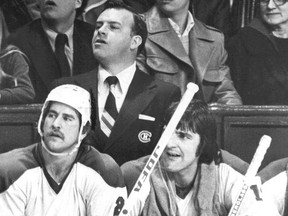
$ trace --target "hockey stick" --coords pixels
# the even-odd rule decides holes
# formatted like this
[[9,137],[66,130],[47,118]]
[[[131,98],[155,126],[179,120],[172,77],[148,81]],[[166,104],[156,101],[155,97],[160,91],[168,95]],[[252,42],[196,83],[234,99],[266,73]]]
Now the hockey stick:
[[238,195],[237,199],[234,203],[231,208],[228,216],[238,216],[239,211],[241,207],[243,201],[249,188],[251,187],[249,180],[256,176],[257,172],[266,153],[266,152],[270,145],[271,141],[272,140],[270,136],[264,135],[263,135],[260,140],[258,148],[257,148],[249,167],[245,175],[245,179],[242,187]]
[[193,83],[188,83],[187,88],[170,120],[161,136],[157,144],[142,171],[134,186],[119,215],[119,216],[128,215],[130,209],[133,205],[133,203],[136,199],[134,198],[137,197],[143,185],[149,178],[154,168],[166,146],[169,140],[176,128],[181,118],[193,97],[198,90],[199,89],[197,85]]

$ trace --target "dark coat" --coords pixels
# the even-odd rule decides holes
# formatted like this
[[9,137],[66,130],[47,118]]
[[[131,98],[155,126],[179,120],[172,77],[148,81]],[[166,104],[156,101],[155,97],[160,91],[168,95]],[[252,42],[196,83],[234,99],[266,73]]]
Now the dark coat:
[[[138,158],[145,155],[151,154],[159,139],[162,133],[164,113],[172,101],[176,101],[180,99],[180,89],[173,85],[153,78],[137,69],[129,88],[125,99],[108,140],[100,128],[99,117],[99,112],[96,110],[96,127],[94,132],[90,133],[90,135],[86,140],[97,149],[101,152],[111,155],[119,165],[123,164],[124,162]],[[79,85],[93,93],[96,109],[98,109],[97,97],[98,93],[98,87],[97,68],[91,72],[74,77],[64,78],[55,81],[55,86],[69,83]],[[147,120],[139,118],[139,114],[149,116],[156,119],[154,120]],[[149,135],[142,140],[141,134]]]
[[281,57],[277,46],[273,37],[269,32],[265,25],[258,19],[256,19],[248,26],[243,28],[235,37],[231,38],[227,47],[228,53],[228,65],[230,66],[232,79],[238,92],[243,100],[243,104],[250,105],[288,105],[288,70],[286,62],[288,60]]
[[[47,96],[50,85],[55,79],[59,78],[60,68],[47,36],[42,27],[40,18],[24,26],[17,31],[10,37],[9,41],[17,46],[26,54],[30,61],[30,77],[34,87],[36,94],[35,102],[43,102]],[[74,27],[73,43],[74,48],[73,65],[73,72],[75,75],[87,72],[93,69],[96,65],[96,61],[94,60],[91,43],[94,32],[93,26],[78,20],[75,20]]]

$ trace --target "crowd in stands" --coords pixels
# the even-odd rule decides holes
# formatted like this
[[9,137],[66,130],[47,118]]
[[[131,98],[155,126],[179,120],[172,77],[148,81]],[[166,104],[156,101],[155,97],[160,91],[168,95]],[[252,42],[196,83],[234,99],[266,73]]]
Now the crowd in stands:
[[[248,25],[236,32],[232,25],[232,1],[224,0],[211,1],[205,0],[199,0],[187,1],[188,9],[186,5],[180,6],[173,11],[158,4],[156,0],[120,0],[145,17],[148,30],[148,38],[145,44],[145,49],[137,56],[137,66],[143,71],[155,77],[179,86],[183,95],[186,84],[191,81],[201,86],[198,97],[209,103],[213,102],[230,105],[286,105],[287,101],[285,52],[286,42],[285,33],[276,34],[279,32],[285,32],[285,26],[275,18],[270,18],[270,13],[285,13],[286,1],[281,1],[279,10],[278,7],[279,3],[267,3],[259,0],[253,1],[257,10],[256,18]],[[97,65],[92,52],[91,43],[95,23],[107,0],[84,0],[74,15],[55,23],[49,22],[50,18],[46,16],[41,1],[33,0],[5,0],[0,3],[2,14],[1,18],[2,28],[2,53],[4,44],[11,45],[22,52],[28,67],[28,76],[21,76],[5,68],[4,73],[17,75],[18,84],[15,99],[0,100],[0,104],[29,103],[43,103],[53,80],[65,76],[72,76],[90,71]],[[56,52],[56,36],[53,32],[66,32],[69,40],[64,47],[70,70],[63,75],[60,71],[67,62],[59,64],[58,61],[63,62]],[[21,92],[23,88],[23,98],[18,97]],[[27,74],[22,67],[21,74]],[[2,83],[1,89],[6,88]],[[241,6],[238,2],[235,6]]]
[[[218,148],[216,141],[216,123],[208,108],[208,104],[214,103],[226,105],[288,105],[288,64],[286,59],[288,46],[288,2],[284,0],[258,0],[259,14],[249,25],[233,33],[231,18],[231,2],[226,0],[40,0],[5,0],[0,3],[0,105],[44,103],[37,128],[42,139],[39,143],[0,155],[0,206],[5,215],[63,215],[118,215],[150,155],[153,151],[187,87],[191,81],[200,87],[172,135],[148,183],[143,185],[143,189],[129,215],[228,215],[242,185],[248,165],[240,159]],[[256,188],[247,188],[247,196],[239,215],[260,216],[288,215],[286,160],[275,162],[263,169],[259,176],[249,180],[249,184],[258,181]],[[263,185],[263,198],[259,197],[261,181]],[[72,207],[68,212],[66,206]]]

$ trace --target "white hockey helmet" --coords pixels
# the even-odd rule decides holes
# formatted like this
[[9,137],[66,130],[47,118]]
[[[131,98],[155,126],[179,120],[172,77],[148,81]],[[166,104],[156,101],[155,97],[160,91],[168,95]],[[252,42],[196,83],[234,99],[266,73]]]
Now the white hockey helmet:
[[79,132],[78,141],[74,149],[70,152],[68,154],[71,154],[77,150],[78,150],[82,140],[84,139],[87,134],[83,134],[83,127],[88,123],[91,127],[91,100],[90,93],[86,90],[78,86],[70,84],[66,84],[57,87],[52,90],[49,94],[44,103],[42,109],[38,124],[38,132],[41,137],[43,147],[51,154],[56,155],[68,155],[65,153],[55,153],[48,150],[45,143],[43,141],[43,132],[42,130],[46,115],[49,110],[45,110],[49,107],[50,102],[59,102],[68,105],[76,110],[80,113],[81,117],[81,123]]

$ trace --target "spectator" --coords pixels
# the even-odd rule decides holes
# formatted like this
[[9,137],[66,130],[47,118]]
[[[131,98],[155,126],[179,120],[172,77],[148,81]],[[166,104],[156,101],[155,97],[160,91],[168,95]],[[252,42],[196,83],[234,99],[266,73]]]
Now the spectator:
[[[154,215],[168,216],[169,215],[207,215],[211,216],[222,215],[228,215],[230,209],[235,201],[242,186],[243,176],[228,165],[219,161],[218,147],[216,141],[216,122],[209,110],[207,104],[199,100],[194,100],[189,105],[168,142],[166,147],[150,176],[150,181],[146,181],[142,186],[141,191],[134,198],[135,205],[131,208],[130,216],[135,215],[147,216]],[[264,201],[256,201],[253,191],[249,189],[243,202],[239,215],[252,216],[276,216],[276,209]],[[140,174],[150,156],[146,156],[135,161],[128,162],[121,166],[121,167],[129,193],[134,184],[131,180]],[[179,103],[174,103],[168,109],[165,120],[167,124]]]
[[156,5],[151,8],[145,15],[148,29],[148,38],[145,47],[145,51],[138,58],[139,68],[157,78],[173,83],[180,87],[183,93],[188,82],[193,82],[199,85],[200,90],[196,96],[208,103],[216,102],[222,104],[237,105],[241,104],[241,99],[235,89],[231,79],[229,69],[226,64],[227,54],[224,48],[224,35],[217,30],[203,24],[193,17],[189,10],[189,6],[190,0],[173,0],[169,1],[157,0]]
[[243,104],[248,105],[288,105],[288,82],[287,78],[288,70],[288,63],[287,59],[288,53],[288,4],[286,0],[260,0],[260,18],[256,18],[251,22],[249,26],[245,27],[229,41],[227,48],[229,54],[228,63],[231,69],[231,75],[236,88],[243,100]]
[[46,215],[60,216],[67,215],[71,216],[75,215],[112,215],[118,212],[120,207],[115,203],[122,204],[126,196],[123,179],[120,168],[110,156],[100,153],[92,147],[87,145],[81,145],[82,140],[88,133],[91,123],[91,111],[90,94],[85,90],[77,86],[71,85],[64,85],[52,90],[48,96],[43,106],[38,125],[38,131],[41,136],[41,142],[27,147],[14,150],[0,155],[0,198],[1,214],[6,216],[23,215],[35,216]]
[[[122,164],[127,161],[138,158],[144,155],[150,154],[154,148],[162,131],[162,123],[164,112],[172,101],[180,100],[180,90],[174,85],[157,80],[139,70],[136,66],[136,56],[143,48],[147,34],[146,24],[134,10],[121,2],[115,1],[107,1],[104,10],[98,18],[95,25],[96,27],[92,43],[94,55],[99,64],[97,68],[88,73],[81,75],[56,81],[55,85],[66,83],[71,83],[79,85],[93,92],[98,110],[95,118],[99,123],[95,130],[95,133],[91,133],[89,137],[92,145],[96,147],[99,151],[110,154],[114,158],[118,164]],[[110,89],[108,83],[112,76],[116,80],[116,84],[111,84]]]
[[[224,32],[225,36],[229,36],[232,34],[232,30],[230,12],[230,0],[190,0],[190,5],[189,9],[196,18],[201,21],[208,25],[212,26],[219,29]],[[148,11],[156,2],[156,0],[122,0],[127,4],[135,9],[139,13],[144,13]]]
[[13,34],[11,35],[10,42],[19,47],[28,57],[30,61],[30,75],[36,94],[35,102],[43,102],[47,95],[51,82],[60,77],[75,75],[87,72],[94,68],[96,64],[93,58],[93,54],[91,44],[94,28],[92,25],[79,20],[75,20],[75,17],[80,13],[87,2],[87,0],[80,1],[78,0],[69,0],[65,1],[61,0],[55,0],[51,1],[39,0],[41,19],[35,20],[19,29]]
[[6,41],[9,34],[1,9],[0,12],[0,105],[9,104],[22,104],[34,102],[33,101],[35,94],[28,72],[29,72],[29,67],[26,61],[25,56],[19,49],[14,46],[10,45],[8,46]]

